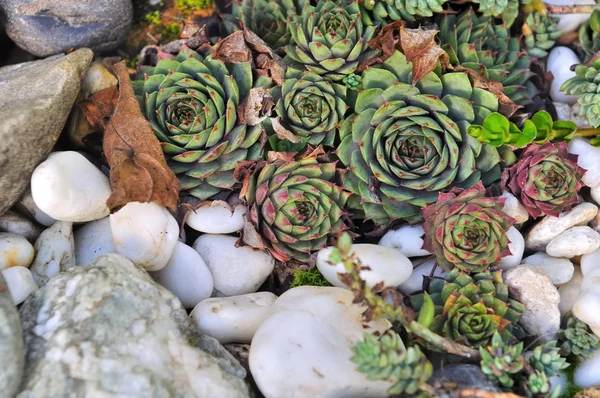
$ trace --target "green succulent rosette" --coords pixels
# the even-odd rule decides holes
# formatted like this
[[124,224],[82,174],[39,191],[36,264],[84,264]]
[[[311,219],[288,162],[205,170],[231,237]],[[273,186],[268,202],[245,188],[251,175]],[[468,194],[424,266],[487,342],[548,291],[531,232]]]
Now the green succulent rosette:
[[169,166],[181,181],[181,190],[200,199],[207,199],[224,190],[232,190],[236,183],[233,173],[238,161],[261,159],[263,154],[264,130],[262,125],[251,126],[238,121],[238,107],[247,97],[252,87],[271,83],[268,79],[254,80],[250,63],[244,62],[228,65],[209,56],[205,58],[185,47],[175,59],[161,59],[156,66],[144,69],[144,78],[133,83],[143,114],[147,118],[160,142]]
[[330,80],[338,82],[355,72],[362,60],[370,58],[376,51],[370,49],[367,43],[374,35],[376,29],[372,26],[364,26],[360,14],[358,3],[341,1],[336,2],[327,0],[321,0],[316,6],[308,8],[289,25],[292,38],[291,42],[285,49],[289,62],[300,69],[304,69],[324,76]]
[[[498,333],[504,342],[511,342],[524,337],[525,333],[518,323],[525,308],[521,303],[509,297],[508,288],[502,281],[502,271],[488,271],[470,275],[456,268],[446,274],[444,278],[432,278],[430,282],[426,293],[411,296],[411,304],[419,313],[419,319],[432,319],[424,325],[429,327],[432,331],[447,338],[465,345],[476,348],[488,346],[491,342],[494,334]],[[426,317],[421,313],[433,310],[434,317]],[[429,299],[433,305],[426,305]]]
[[[511,388],[514,384],[514,377],[522,371],[523,367],[523,362],[519,359],[523,350],[523,342],[513,345],[507,345],[503,340],[499,334],[494,334],[491,345],[479,348],[481,359],[480,365],[482,372],[505,388]],[[537,386],[537,380],[531,380],[536,382]]]
[[595,9],[592,13],[589,20],[580,27],[579,32],[579,40],[585,52],[584,63],[586,63],[596,54],[600,51],[600,9]]
[[596,350],[600,349],[600,338],[592,332],[588,325],[574,317],[572,313],[570,312],[563,317],[562,328],[559,332],[559,341],[562,355],[567,356],[572,355],[583,361],[584,360],[591,358]]
[[559,18],[541,14],[540,12],[535,12],[528,15],[522,28],[524,39],[525,49],[530,56],[542,58],[546,57],[548,55],[548,51],[555,45],[556,41],[563,33],[558,27]]
[[473,0],[473,2],[479,5],[478,11],[486,17],[502,18],[502,20],[506,23],[508,27],[512,26],[519,13],[519,8],[520,4],[519,0]]
[[426,1],[418,0],[366,0],[361,3],[361,14],[365,25],[369,26],[373,25],[378,26],[384,25],[390,22],[400,20],[412,22],[416,20],[416,17],[430,17],[437,13],[442,13],[444,10],[442,6],[448,0],[430,0]]
[[[277,119],[275,123],[293,134],[296,143],[315,145],[332,146],[338,129],[348,108],[346,101],[347,87],[327,80],[320,75],[312,72],[304,73],[290,67],[286,73],[286,78],[282,85],[274,87],[271,92],[276,104],[275,110]],[[269,130],[276,131],[272,124]]]
[[249,205],[249,219],[263,241],[263,247],[277,259],[284,262],[291,259],[306,262],[312,253],[327,246],[330,237],[336,236],[347,228],[343,219],[345,205],[350,193],[333,183],[336,169],[335,163],[322,163],[313,156],[307,156],[295,161],[278,160],[273,162],[259,162],[251,172],[246,174],[240,197]]
[[596,128],[600,126],[600,59],[594,62],[592,66],[587,66],[581,63],[575,67],[576,76],[569,79],[561,86],[561,91],[568,95],[573,95],[577,96],[577,101],[580,106],[580,114],[586,117],[590,125]]
[[489,80],[501,83],[504,88],[504,94],[518,105],[526,105],[532,103],[532,98],[540,92],[530,80],[535,74],[530,70],[532,61],[529,55],[521,49],[519,38],[511,36],[506,24],[499,24],[490,16],[479,16],[470,8],[458,14],[449,14],[444,16],[440,23],[439,37],[442,47],[448,55],[450,63],[454,66],[467,68],[480,73]]
[[382,64],[367,69],[362,76],[363,90],[359,91],[353,113],[345,121],[340,130],[341,143],[336,153],[347,168],[343,178],[344,187],[356,194],[351,203],[357,215],[372,220],[377,224],[385,224],[398,218],[417,223],[422,217],[421,208],[436,201],[439,192],[455,186],[468,187],[483,179],[487,184],[500,178],[499,162],[500,158],[496,149],[469,136],[467,130],[472,122],[482,122],[488,114],[497,110],[499,100],[490,92],[473,87],[466,73],[449,73],[439,76],[432,72],[412,86],[412,66],[401,52],[397,51]]

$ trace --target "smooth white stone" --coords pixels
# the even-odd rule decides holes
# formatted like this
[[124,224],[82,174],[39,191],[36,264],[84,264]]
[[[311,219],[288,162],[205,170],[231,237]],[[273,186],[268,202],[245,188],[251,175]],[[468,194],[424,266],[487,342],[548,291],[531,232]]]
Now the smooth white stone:
[[389,322],[381,320],[367,324],[367,328],[363,328],[362,312],[365,308],[351,303],[355,297],[349,290],[333,287],[301,286],[288,290],[276,300],[267,319],[261,324],[253,338],[249,355],[249,364],[252,375],[259,389],[266,398],[302,397],[355,398],[369,398],[388,397],[387,390],[392,384],[386,381],[371,381],[362,373],[358,372],[356,365],[349,359],[353,356],[352,348],[357,342],[362,340],[365,333],[370,333],[376,330],[380,333],[389,328]]
[[560,309],[561,316],[564,316],[567,312],[572,311],[574,304],[578,298],[581,292],[581,287],[583,280],[583,276],[579,267],[574,267],[574,271],[572,276],[570,280],[562,285],[558,286],[558,290],[560,295],[559,311]]
[[75,266],[76,264],[74,250],[74,239],[71,222],[57,221],[54,225],[46,229],[39,237],[34,246],[36,253],[35,258],[30,268],[32,275],[38,286],[43,286],[50,278]]
[[600,148],[592,146],[587,139],[579,137],[574,137],[568,144],[568,149],[569,153],[577,155],[577,164],[587,171],[582,176],[582,182],[589,187],[594,187],[600,184]]
[[[591,327],[596,328],[600,328],[600,286],[596,285],[596,289],[590,290],[592,289],[584,290],[579,296],[573,305],[572,311],[577,318]],[[585,277],[582,286],[585,281]]]
[[273,271],[275,262],[272,256],[262,251],[256,250],[248,246],[236,247],[237,238],[225,235],[206,234],[201,236],[194,242],[193,247],[200,255],[207,265],[213,277],[214,288],[219,296],[232,296],[256,292],[269,275]]
[[10,267],[18,266],[29,267],[34,258],[35,253],[33,245],[25,238],[19,235],[11,233],[0,233],[0,270],[6,269]]
[[573,257],[590,253],[596,250],[600,247],[600,234],[587,226],[575,226],[562,233],[549,242],[546,249],[547,254],[556,257],[572,258]]
[[600,328],[598,328],[590,327],[591,331],[597,336],[600,337]]
[[546,70],[552,73],[553,77],[549,94],[553,101],[560,102],[572,105],[577,101],[577,96],[566,95],[559,90],[565,81],[575,76],[575,72],[570,69],[572,65],[581,63],[574,51],[567,47],[561,46],[557,46],[551,50],[548,56]]
[[178,241],[174,251],[166,266],[158,271],[154,272],[150,272],[151,277],[158,283],[170,291],[179,298],[185,308],[192,308],[202,301],[210,297],[213,291],[213,279],[209,270],[204,261],[194,249],[187,245]]
[[15,305],[21,304],[28,296],[35,292],[38,288],[29,269],[21,266],[14,266],[1,271],[4,278],[7,284],[12,300]]
[[13,233],[24,237],[29,241],[33,243],[40,235],[43,229],[35,223],[18,213],[9,210],[0,216],[0,231]]
[[270,292],[258,292],[243,295],[227,297],[211,298],[205,300],[196,305],[190,316],[200,331],[217,339],[221,344],[234,343],[250,343],[258,328],[267,317],[277,296]]
[[178,241],[179,229],[177,222],[168,210],[153,202],[148,203],[130,202],[118,211],[110,216],[110,220],[113,242],[117,253],[149,271],[157,271],[164,267],[173,253],[175,246]]
[[191,228],[199,232],[217,234],[223,234],[232,233],[243,229],[247,207],[241,204],[232,209],[225,201],[212,201],[205,204],[187,215],[186,222]]
[[34,170],[31,180],[31,187],[32,195],[36,205],[44,212],[56,220],[76,222],[84,222],[99,219],[110,215],[106,202],[112,192],[108,178],[97,168],[82,155],[74,151],[58,152],[50,156]]
[[570,119],[571,111],[571,105],[565,103],[557,102],[553,102],[553,104],[556,110],[557,116],[557,120],[568,120]]
[[511,192],[505,191],[500,197],[505,198],[505,202],[502,211],[511,217],[515,220],[515,224],[521,224],[525,222],[529,219],[529,215],[526,209],[520,202]]
[[[398,287],[401,293],[407,295],[423,289],[423,276],[429,276],[436,262],[435,258],[431,258],[420,265],[414,269],[409,279],[402,284]],[[438,277],[443,277],[443,270],[438,266],[434,272],[433,276]]]
[[506,270],[518,266],[521,262],[525,248],[525,242],[523,237],[521,233],[513,226],[507,230],[506,234],[509,240],[508,246],[510,250],[511,254],[501,258],[497,265],[502,269]]
[[581,273],[585,276],[589,271],[600,268],[600,249],[593,252],[583,255],[580,260]]
[[581,287],[581,293],[585,292],[589,290],[600,294],[600,268],[595,268],[590,270],[589,270],[584,274],[582,273],[583,277],[583,281]]
[[396,230],[390,230],[382,237],[378,244],[382,246],[394,248],[406,256],[409,257],[425,256],[431,254],[429,251],[423,249],[424,238],[424,230],[422,224],[416,225],[405,225]]
[[568,384],[568,382],[566,374],[562,372],[559,372],[559,373],[549,377],[549,381],[551,385],[551,388],[549,392],[550,394],[559,387],[561,392],[564,392],[566,387]]
[[596,350],[591,358],[584,361],[578,365],[575,371],[574,377],[574,381],[576,385],[582,388],[589,388],[600,384],[600,350]]
[[[387,247],[371,244],[353,244],[351,251],[357,258],[361,260],[363,266],[368,266],[371,270],[364,270],[360,272],[360,277],[366,282],[367,286],[372,287],[383,281],[383,287],[395,287],[401,285],[409,279],[412,273],[412,264],[408,258],[397,250]],[[318,251],[316,262],[317,267],[326,280],[334,286],[347,288],[339,278],[338,273],[347,273],[342,263],[334,265],[330,264],[329,259],[334,247],[328,247]]]
[[105,254],[116,253],[116,249],[113,242],[112,234],[109,217],[87,223],[75,231],[74,235],[75,245],[75,250],[76,266],[85,265],[89,264],[96,258]]
[[590,193],[592,198],[596,204],[600,204],[600,184],[599,184],[592,187],[590,189]]
[[558,308],[560,300],[560,296],[558,291],[542,268],[534,266],[522,265],[507,271],[504,275],[505,284],[510,288],[514,289],[521,301],[525,306],[525,310],[521,319],[521,322],[529,334],[540,337],[541,341],[549,341],[554,339],[556,333],[560,328],[560,312]]
[[[590,13],[577,13],[575,14],[550,14],[550,16],[559,18],[558,26],[557,27],[565,33],[574,31],[578,29],[580,25],[588,21],[590,17]],[[548,5],[562,6],[585,5],[593,5],[595,4],[594,0],[547,0],[544,2]]]
[[554,285],[558,285],[566,283],[573,277],[574,270],[574,266],[570,259],[554,257],[541,252],[527,257],[522,260],[522,264],[525,264],[533,266],[540,266],[552,281]]
[[56,220],[51,217],[45,213],[36,205],[34,200],[29,187],[19,201],[18,206],[20,209],[28,214],[32,217],[40,224],[47,227],[51,226]]
[[525,247],[530,250],[535,251],[545,251],[548,243],[563,232],[574,226],[580,226],[588,224],[598,214],[598,207],[591,203],[583,203],[573,207],[572,209],[561,213],[559,217],[549,216],[543,217],[525,236]]

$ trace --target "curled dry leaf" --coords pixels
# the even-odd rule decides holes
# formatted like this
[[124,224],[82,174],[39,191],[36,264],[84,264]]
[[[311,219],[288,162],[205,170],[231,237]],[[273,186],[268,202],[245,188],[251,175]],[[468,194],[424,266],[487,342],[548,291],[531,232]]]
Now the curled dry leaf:
[[240,104],[237,109],[238,119],[239,123],[253,126],[257,125],[265,119],[271,112],[275,104],[269,90],[262,87],[258,87],[250,89],[250,90],[247,100]]
[[118,94],[117,85],[100,90],[92,95],[86,100],[79,102],[78,106],[91,128],[93,132],[100,132],[104,131],[105,127],[113,113],[118,99]]
[[280,122],[280,117],[271,118],[271,124],[274,131],[277,137],[282,140],[286,140],[294,143],[298,143],[302,141],[300,138],[284,127]]
[[115,211],[130,202],[154,202],[176,212],[179,189],[179,182],[167,165],[162,149],[148,122],[141,114],[138,101],[136,100],[127,69],[123,61],[112,65],[111,69],[118,79],[119,83],[119,95],[115,110],[105,130],[103,148],[108,163],[110,167],[110,180],[113,191],[107,202],[110,211]]

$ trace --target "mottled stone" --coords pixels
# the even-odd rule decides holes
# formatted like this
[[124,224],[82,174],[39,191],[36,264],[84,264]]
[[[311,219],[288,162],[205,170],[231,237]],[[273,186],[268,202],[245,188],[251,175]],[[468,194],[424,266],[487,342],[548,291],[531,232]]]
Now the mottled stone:
[[28,186],[31,175],[38,164],[47,157],[61,133],[73,104],[78,94],[81,80],[85,74],[93,55],[89,49],[81,49],[65,56],[60,55],[42,60],[24,63],[0,68],[0,169],[2,173],[0,180],[0,215],[17,201]]
[[443,384],[448,383],[455,383],[459,389],[469,388],[491,392],[501,392],[498,386],[486,375],[482,371],[478,365],[468,364],[447,364],[436,370],[433,374],[429,381],[430,384],[437,381]]
[[59,273],[71,268],[76,265],[74,250],[74,240],[72,226],[71,222],[57,221],[40,235],[34,246],[36,254],[35,258],[30,268],[34,279],[39,286],[43,286],[51,278]]
[[0,355],[2,366],[0,366],[0,398],[12,398],[17,391],[23,374],[24,358],[23,341],[20,321],[18,313],[13,303],[5,281],[0,272]]
[[[26,346],[26,372],[19,398],[47,397],[50,390],[54,397],[70,397],[74,391],[86,391],[86,396],[119,397],[248,397],[248,390],[242,379],[246,372],[218,342],[195,331],[178,299],[151,279],[147,273],[119,255],[109,254],[98,258],[88,266],[76,267],[53,278],[24,303],[20,310]],[[223,357],[217,358],[193,346],[207,347],[209,352],[218,352]]]
[[10,210],[0,216],[0,231],[13,233],[22,236],[33,243],[39,236],[42,231],[42,228],[32,221],[17,213]]

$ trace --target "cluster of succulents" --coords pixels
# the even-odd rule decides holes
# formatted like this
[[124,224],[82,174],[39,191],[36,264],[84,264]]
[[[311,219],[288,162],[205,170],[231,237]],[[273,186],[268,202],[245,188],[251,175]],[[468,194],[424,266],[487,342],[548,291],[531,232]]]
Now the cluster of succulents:
[[[562,34],[555,20],[536,3],[516,0],[477,0],[448,3],[444,0],[241,0],[234,3],[230,14],[223,14],[223,31],[244,41],[224,50],[206,45],[194,52],[184,44],[177,54],[160,53],[156,65],[141,67],[134,87],[143,112],[160,141],[168,163],[181,182],[181,197],[200,201],[235,198],[249,207],[241,243],[271,253],[277,261],[308,267],[315,252],[331,244],[348,245],[349,230],[357,240],[367,241],[396,225],[424,223],[425,247],[445,273],[443,277],[426,278],[421,292],[395,306],[368,289],[360,280],[346,277],[359,298],[374,308],[369,314],[397,321],[412,337],[407,348],[393,332],[377,337],[368,335],[355,346],[353,361],[370,379],[392,381],[391,393],[417,394],[432,373],[429,352],[447,352],[479,361],[483,372],[509,390],[529,383],[528,394],[548,395],[550,377],[565,367],[567,356],[586,357],[599,343],[575,318],[567,322],[560,341],[534,346],[529,361],[523,355],[525,334],[519,320],[525,308],[507,289],[497,265],[510,254],[508,232],[515,221],[503,212],[502,191],[513,194],[533,218],[559,214],[576,204],[584,172],[565,144],[578,133],[572,122],[555,120],[545,107],[547,91],[532,71]],[[594,127],[600,125],[600,71],[596,66],[579,65],[576,76],[563,85],[565,93],[578,95],[581,108]],[[600,26],[594,18],[579,32],[587,52],[595,54]],[[346,250],[337,250],[335,259],[352,269],[353,260]],[[327,284],[313,274],[300,284]]]

